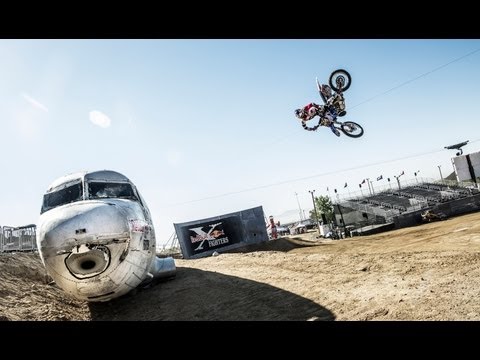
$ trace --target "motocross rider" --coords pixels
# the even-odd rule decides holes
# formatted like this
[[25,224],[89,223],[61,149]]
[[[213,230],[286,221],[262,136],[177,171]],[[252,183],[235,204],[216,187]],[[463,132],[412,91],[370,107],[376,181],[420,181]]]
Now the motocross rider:
[[[326,105],[322,106],[312,102],[300,109],[296,109],[295,112],[296,117],[300,119],[303,129],[310,131],[315,131],[320,125],[325,126],[329,126],[332,131],[336,136],[340,136],[340,132],[334,125],[333,121],[338,116],[343,116],[346,114],[344,101],[342,96],[338,94],[333,95],[330,86],[326,85],[322,85],[320,89],[320,93]],[[321,116],[322,118],[319,124],[312,127],[308,127],[305,122],[312,119],[317,115]],[[337,112],[337,107],[341,111]],[[323,116],[321,115],[323,110],[324,112]]]

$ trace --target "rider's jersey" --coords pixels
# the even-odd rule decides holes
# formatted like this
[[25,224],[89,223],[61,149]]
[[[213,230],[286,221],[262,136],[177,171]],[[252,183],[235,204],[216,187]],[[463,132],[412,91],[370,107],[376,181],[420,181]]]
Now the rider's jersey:
[[304,116],[304,121],[306,121],[310,120],[315,117],[320,106],[314,103],[309,103],[303,108]]

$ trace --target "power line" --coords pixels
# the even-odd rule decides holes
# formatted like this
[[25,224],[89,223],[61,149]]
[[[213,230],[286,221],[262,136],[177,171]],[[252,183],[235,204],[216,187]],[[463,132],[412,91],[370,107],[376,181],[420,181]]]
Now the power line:
[[351,107],[349,108],[352,109],[363,104],[368,102],[378,97],[386,94],[401,87],[419,79],[426,76],[447,66],[451,64],[461,60],[476,53],[480,51],[480,48],[473,51],[453,60],[440,66],[420,75],[414,78],[404,82],[379,94],[376,95],[362,102]]
[[[202,198],[168,205],[165,207],[170,207],[208,200],[242,193],[257,190],[286,184],[324,176],[336,174],[344,172],[356,170],[367,167],[385,164],[392,162],[423,156],[441,152],[448,150],[446,149],[441,149],[418,154],[410,155],[395,159],[376,162],[339,170],[322,173],[305,177],[292,179],[255,187],[240,190]],[[470,142],[471,143],[475,142],[480,141],[480,139],[477,139]]]

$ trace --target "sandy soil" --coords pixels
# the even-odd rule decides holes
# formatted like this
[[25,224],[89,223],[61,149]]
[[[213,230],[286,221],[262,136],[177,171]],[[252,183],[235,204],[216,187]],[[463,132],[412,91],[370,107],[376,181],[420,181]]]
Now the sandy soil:
[[278,239],[237,252],[195,260],[176,260],[178,273],[175,279],[153,285],[107,303],[87,303],[67,297],[46,275],[37,254],[0,254],[0,320],[480,320],[480,212],[446,220],[369,236],[340,240],[316,240],[314,231],[298,237]]

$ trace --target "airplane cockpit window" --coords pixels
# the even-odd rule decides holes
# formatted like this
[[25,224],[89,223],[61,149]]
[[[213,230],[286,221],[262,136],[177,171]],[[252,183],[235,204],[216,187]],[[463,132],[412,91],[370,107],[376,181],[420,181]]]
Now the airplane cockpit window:
[[88,182],[89,199],[114,198],[129,199],[139,201],[135,194],[131,185],[127,183],[114,183],[92,182]]
[[82,200],[83,193],[81,182],[62,189],[45,194],[44,197],[41,212],[42,213],[46,211],[62,205]]

